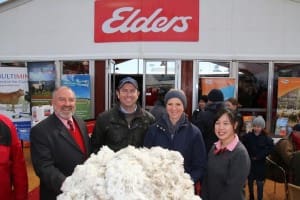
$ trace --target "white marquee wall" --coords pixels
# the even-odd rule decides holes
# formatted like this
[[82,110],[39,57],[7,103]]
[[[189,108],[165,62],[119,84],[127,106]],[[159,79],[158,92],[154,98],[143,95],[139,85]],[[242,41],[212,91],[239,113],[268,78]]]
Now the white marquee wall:
[[94,11],[94,1],[90,0],[33,0],[15,8],[0,12],[0,61],[13,60],[35,60],[58,59],[76,59],[139,58],[165,58],[188,59],[244,59],[257,60],[261,59],[268,60],[300,60],[300,4],[287,0],[200,0],[200,42],[136,42],[114,43],[94,43],[93,39],[94,29],[93,23]]

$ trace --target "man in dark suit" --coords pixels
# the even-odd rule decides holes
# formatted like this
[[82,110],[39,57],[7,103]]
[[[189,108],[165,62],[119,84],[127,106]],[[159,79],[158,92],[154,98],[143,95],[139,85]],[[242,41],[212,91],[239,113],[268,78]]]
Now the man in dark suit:
[[31,130],[30,138],[31,144],[31,156],[34,169],[37,175],[40,179],[40,200],[55,200],[57,195],[61,194],[61,186],[65,179],[72,174],[75,167],[79,164],[81,164],[87,159],[91,152],[91,148],[87,130],[84,121],[75,116],[74,117],[76,99],[73,91],[69,87],[63,86],[58,88],[53,92],[52,103],[55,112],[47,118],[36,125]]

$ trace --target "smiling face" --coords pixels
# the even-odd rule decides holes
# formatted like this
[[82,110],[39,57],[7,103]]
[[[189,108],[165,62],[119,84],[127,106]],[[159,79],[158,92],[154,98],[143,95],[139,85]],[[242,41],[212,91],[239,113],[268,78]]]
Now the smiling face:
[[215,133],[218,138],[221,142],[222,146],[226,146],[227,145],[234,139],[235,135],[235,129],[237,125],[237,123],[232,121],[229,116],[228,113],[225,113],[219,117],[215,123],[214,127],[215,129]]
[[117,96],[120,102],[120,104],[125,110],[129,112],[133,112],[134,111],[136,107],[136,103],[138,99],[139,95],[140,94],[138,90],[134,85],[130,83],[127,83],[122,86],[122,87],[117,90]]
[[176,123],[180,118],[182,115],[184,111],[184,106],[182,102],[179,98],[171,98],[167,101],[166,106],[166,110],[168,114],[169,118],[172,123],[172,124],[176,124]]
[[73,91],[69,88],[66,87],[62,87],[60,88],[54,92],[52,102],[53,107],[56,114],[60,117],[67,120],[71,118],[75,111],[76,107],[75,108],[76,100],[75,95]]
[[261,134],[261,133],[263,129],[261,126],[255,125],[254,124],[253,129],[254,133],[257,135]]

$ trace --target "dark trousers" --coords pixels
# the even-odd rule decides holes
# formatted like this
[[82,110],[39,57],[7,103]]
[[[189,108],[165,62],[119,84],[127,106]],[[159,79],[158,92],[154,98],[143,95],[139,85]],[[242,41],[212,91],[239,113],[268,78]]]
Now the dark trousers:
[[[260,181],[256,180],[257,188],[257,200],[263,200],[263,193],[264,181]],[[254,193],[253,189],[254,179],[248,179],[248,184],[249,192],[250,200],[254,200]]]

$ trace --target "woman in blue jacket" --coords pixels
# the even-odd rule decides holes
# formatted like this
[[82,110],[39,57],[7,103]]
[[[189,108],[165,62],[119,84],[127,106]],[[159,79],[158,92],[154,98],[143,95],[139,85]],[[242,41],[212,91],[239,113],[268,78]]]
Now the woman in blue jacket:
[[184,159],[184,166],[185,172],[189,174],[194,182],[195,183],[202,180],[206,165],[206,154],[205,145],[200,131],[197,127],[190,123],[184,111],[187,103],[186,97],[183,91],[180,90],[170,89],[165,96],[165,100],[166,108],[167,113],[162,116],[158,121],[149,128],[144,140],[144,146],[149,148],[155,146],[159,146],[170,150],[174,150],[180,152]]

